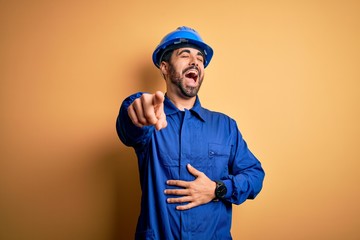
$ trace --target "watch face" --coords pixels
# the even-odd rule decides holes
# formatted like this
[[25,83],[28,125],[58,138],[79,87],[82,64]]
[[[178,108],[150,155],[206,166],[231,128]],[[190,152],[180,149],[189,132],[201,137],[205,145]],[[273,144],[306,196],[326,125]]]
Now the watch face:
[[220,181],[216,182],[217,185],[216,186],[215,194],[217,198],[221,199],[224,198],[227,192],[227,189],[224,183]]

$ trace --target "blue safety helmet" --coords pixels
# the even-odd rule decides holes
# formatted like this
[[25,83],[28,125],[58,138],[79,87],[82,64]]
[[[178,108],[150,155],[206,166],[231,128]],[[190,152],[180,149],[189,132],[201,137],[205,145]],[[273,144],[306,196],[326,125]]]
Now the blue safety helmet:
[[163,56],[166,51],[172,50],[186,46],[190,46],[199,49],[204,55],[204,68],[208,65],[213,55],[213,51],[211,47],[205,43],[197,32],[193,29],[188,27],[183,26],[176,29],[176,30],[171,32],[164,37],[156,48],[152,56],[153,61],[155,65],[159,68]]

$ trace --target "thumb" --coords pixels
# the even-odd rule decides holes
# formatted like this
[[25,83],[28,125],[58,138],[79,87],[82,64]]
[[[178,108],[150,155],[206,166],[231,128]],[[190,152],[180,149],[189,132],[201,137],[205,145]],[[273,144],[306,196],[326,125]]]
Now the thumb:
[[153,105],[158,105],[163,103],[164,101],[164,93],[160,91],[156,91],[154,95],[153,101]]
[[187,168],[190,174],[191,173],[193,176],[198,177],[202,172],[199,171],[195,168],[189,164],[187,164]]

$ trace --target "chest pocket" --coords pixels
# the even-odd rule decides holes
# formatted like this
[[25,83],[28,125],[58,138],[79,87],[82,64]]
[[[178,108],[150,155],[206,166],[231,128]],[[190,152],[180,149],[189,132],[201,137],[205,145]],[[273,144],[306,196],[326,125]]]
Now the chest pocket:
[[229,166],[228,166],[230,158],[231,147],[232,146],[213,143],[209,143],[208,151],[208,155],[210,163],[212,170],[212,176],[210,176],[214,179],[221,179],[229,175]]

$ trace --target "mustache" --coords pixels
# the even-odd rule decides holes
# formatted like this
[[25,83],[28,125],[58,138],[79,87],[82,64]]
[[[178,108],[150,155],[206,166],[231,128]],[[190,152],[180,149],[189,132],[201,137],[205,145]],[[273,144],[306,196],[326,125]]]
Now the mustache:
[[201,72],[200,71],[198,67],[196,66],[191,66],[183,70],[182,74],[184,74],[188,71],[193,69],[197,71],[199,74],[199,76]]

